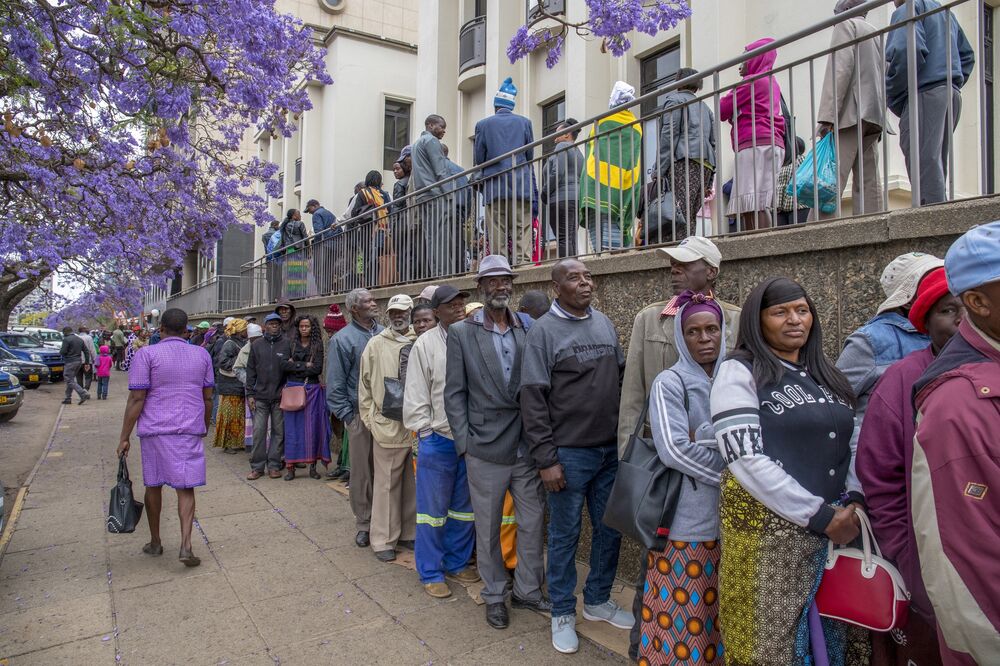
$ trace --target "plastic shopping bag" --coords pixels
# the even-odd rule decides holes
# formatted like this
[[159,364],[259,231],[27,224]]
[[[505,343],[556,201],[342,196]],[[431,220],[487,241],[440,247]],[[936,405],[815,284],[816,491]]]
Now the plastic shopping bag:
[[795,177],[789,183],[787,190],[788,196],[797,196],[798,202],[810,208],[818,208],[824,214],[835,213],[839,196],[837,168],[833,133],[831,131],[818,141],[813,151],[807,154],[795,172]]

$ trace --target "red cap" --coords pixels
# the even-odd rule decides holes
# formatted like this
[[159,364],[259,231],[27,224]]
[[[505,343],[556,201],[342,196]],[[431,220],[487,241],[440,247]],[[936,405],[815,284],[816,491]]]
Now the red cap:
[[949,293],[948,285],[944,268],[940,267],[933,270],[924,276],[920,282],[908,316],[909,320],[918,331],[927,334],[926,320],[928,313],[937,301]]

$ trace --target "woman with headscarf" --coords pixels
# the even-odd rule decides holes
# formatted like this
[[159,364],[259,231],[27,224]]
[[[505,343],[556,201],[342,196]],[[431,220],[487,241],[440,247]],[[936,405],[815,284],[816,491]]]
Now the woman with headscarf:
[[617,81],[611,93],[609,107],[618,111],[597,121],[589,141],[585,145],[585,164],[580,183],[579,198],[581,215],[580,224],[585,227],[589,236],[592,250],[597,252],[632,246],[634,219],[642,188],[642,128],[633,112],[626,107],[635,99],[635,88],[622,81]]
[[[777,51],[773,49],[748,59],[740,67],[740,74],[751,82],[741,84],[720,99],[720,121],[730,121],[732,146],[736,154],[736,170],[727,215],[738,215],[742,222],[741,231],[770,227],[777,200],[775,184],[777,173],[785,159],[784,139],[786,128],[781,106],[781,91],[776,78],[769,74],[777,58]],[[774,42],[772,38],[764,38],[747,45],[745,52],[753,51]]]
[[720,504],[722,566],[719,575],[720,609],[719,618],[727,663],[782,666],[813,664],[815,656],[825,650],[832,666],[866,665],[871,650],[866,630],[834,620],[818,619],[813,600],[824,569],[829,541],[845,545],[860,534],[855,510],[863,500],[854,465],[854,396],[848,381],[823,353],[821,324],[814,304],[800,284],[786,278],[769,278],[752,290],[743,307],[735,349],[719,369],[711,393],[711,409],[716,441],[728,468],[722,474]]
[[725,359],[725,319],[720,305],[712,297],[687,290],[676,299],[679,310],[674,322],[679,357],[678,362],[658,375],[652,384],[648,412],[655,447],[663,464],[685,475],[670,529],[670,541],[662,552],[648,551],[646,582],[641,611],[640,663],[653,664],[676,663],[712,663],[722,653],[718,617],[718,574],[720,558],[718,512],[720,479],[725,463],[716,445],[710,407],[710,393],[713,379]]
[[[380,171],[372,170],[366,176],[364,187],[358,194],[352,210],[352,218],[365,217],[354,222],[361,225],[358,238],[361,243],[360,252],[365,285],[374,285],[378,277],[377,270],[380,256],[393,254],[388,232],[389,209],[384,205],[390,202],[389,194],[382,188],[382,175]],[[382,279],[379,284],[390,280]]]
[[234,366],[241,350],[247,340],[247,322],[241,318],[233,318],[225,328],[225,340],[217,349],[213,360],[216,371],[216,380],[215,393],[219,398],[213,447],[222,448],[224,453],[231,454],[237,453],[245,448],[245,387],[237,376]]
[[297,333],[292,340],[289,358],[284,363],[284,370],[287,378],[286,387],[304,386],[306,396],[305,408],[295,411],[284,411],[285,459],[286,468],[285,481],[294,480],[296,464],[309,463],[309,477],[316,479],[323,478],[316,470],[316,461],[322,461],[326,467],[330,464],[329,435],[330,426],[326,410],[326,397],[324,388],[320,381],[323,376],[324,350],[321,327],[313,315],[300,315],[293,321]]

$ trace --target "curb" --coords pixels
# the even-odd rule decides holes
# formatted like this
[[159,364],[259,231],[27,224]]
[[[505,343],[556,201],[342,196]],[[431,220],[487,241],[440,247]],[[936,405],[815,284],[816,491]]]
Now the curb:
[[29,491],[30,486],[43,461],[48,457],[66,405],[61,405],[46,444],[39,458],[19,490],[9,517],[4,527],[3,533],[0,537],[0,562],[2,562],[9,542],[12,536],[25,499]]

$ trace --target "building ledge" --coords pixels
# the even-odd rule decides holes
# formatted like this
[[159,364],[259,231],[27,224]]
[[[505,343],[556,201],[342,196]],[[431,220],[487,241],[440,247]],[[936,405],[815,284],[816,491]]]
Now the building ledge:
[[417,53],[417,45],[415,44],[341,26],[335,26],[330,28],[322,42],[323,46],[328,46],[336,37],[341,36],[357,39],[371,43],[380,44],[413,53]]
[[458,90],[464,92],[468,92],[480,89],[485,86],[485,63],[471,68],[459,74],[457,85]]

